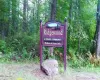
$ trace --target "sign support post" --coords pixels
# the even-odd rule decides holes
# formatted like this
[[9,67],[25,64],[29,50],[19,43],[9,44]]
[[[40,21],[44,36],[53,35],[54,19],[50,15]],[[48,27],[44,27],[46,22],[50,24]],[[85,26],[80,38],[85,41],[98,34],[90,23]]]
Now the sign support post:
[[66,61],[68,59],[66,59],[67,47],[67,33],[66,35],[67,31],[67,21],[65,19],[64,30],[64,38],[65,36],[64,41],[64,70],[66,70],[66,63],[67,65]]
[[41,68],[43,60],[43,55],[42,52],[43,54],[42,47],[42,21],[40,19],[40,68]]

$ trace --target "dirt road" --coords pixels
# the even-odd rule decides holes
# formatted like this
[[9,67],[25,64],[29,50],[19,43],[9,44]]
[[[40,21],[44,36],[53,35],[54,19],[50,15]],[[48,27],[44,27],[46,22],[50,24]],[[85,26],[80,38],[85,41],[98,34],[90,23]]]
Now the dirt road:
[[26,64],[28,63],[20,64],[22,63],[18,64],[20,63],[9,63],[11,64],[3,63],[4,64],[0,63],[0,80],[100,80],[100,73],[98,72],[90,72],[82,71],[80,70],[76,71],[72,69],[66,69],[68,70],[64,73],[62,73],[56,76],[47,76],[42,72],[41,71],[39,68],[39,64],[32,63],[28,64],[30,63]]

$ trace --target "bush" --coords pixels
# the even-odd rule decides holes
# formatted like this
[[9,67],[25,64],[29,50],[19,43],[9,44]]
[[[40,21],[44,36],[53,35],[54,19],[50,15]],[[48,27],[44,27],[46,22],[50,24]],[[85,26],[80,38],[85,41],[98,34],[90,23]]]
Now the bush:
[[5,51],[6,53],[6,42],[4,40],[0,40],[0,51],[4,53]]
[[25,47],[27,51],[28,51],[34,47],[36,45],[38,45],[38,40],[39,42],[38,36],[35,40],[33,35],[28,35],[24,33],[25,34],[20,34],[22,33],[15,35],[14,37],[10,37],[7,42],[8,42],[9,47],[13,47],[14,49],[14,51],[23,51],[21,50]]
[[37,34],[31,35],[29,35],[25,33],[21,34],[23,33],[19,33],[13,36],[11,36],[5,39],[5,42],[4,40],[0,40],[0,51],[3,53],[7,54],[9,57],[10,58],[12,59],[16,57],[25,59],[26,58],[30,59],[31,58],[39,55],[38,50],[39,52],[38,48],[39,50],[38,46],[39,48],[39,38],[38,34],[36,35]]

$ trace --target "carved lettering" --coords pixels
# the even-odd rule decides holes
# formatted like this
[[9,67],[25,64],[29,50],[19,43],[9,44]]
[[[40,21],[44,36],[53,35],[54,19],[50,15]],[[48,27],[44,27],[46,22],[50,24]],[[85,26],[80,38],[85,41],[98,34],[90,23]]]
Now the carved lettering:
[[56,31],[48,29],[44,29],[44,35],[50,35],[48,36],[57,35],[63,35],[63,31],[61,30],[54,30]]

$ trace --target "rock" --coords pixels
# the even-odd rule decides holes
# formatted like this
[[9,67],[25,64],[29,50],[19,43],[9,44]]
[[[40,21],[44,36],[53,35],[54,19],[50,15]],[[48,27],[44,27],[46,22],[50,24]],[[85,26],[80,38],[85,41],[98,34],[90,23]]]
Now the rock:
[[55,75],[59,74],[58,67],[58,61],[53,59],[49,59],[45,60],[42,64],[42,69],[47,75],[52,76],[50,75]]

